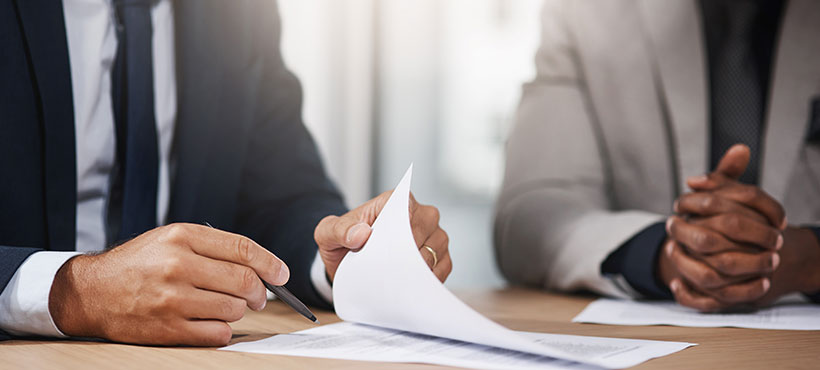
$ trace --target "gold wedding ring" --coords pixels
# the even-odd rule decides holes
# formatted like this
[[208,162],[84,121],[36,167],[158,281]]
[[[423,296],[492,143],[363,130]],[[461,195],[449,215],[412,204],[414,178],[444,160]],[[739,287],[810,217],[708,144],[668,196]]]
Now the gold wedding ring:
[[433,258],[434,262],[432,267],[435,267],[437,264],[438,260],[436,252],[433,249],[433,248],[427,245],[423,245],[422,247],[430,252]]

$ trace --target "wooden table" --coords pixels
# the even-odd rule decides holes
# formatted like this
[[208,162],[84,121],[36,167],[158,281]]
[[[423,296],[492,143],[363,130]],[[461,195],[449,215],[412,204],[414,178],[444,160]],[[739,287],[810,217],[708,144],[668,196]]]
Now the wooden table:
[[[581,324],[569,322],[594,298],[590,297],[561,295],[515,288],[494,291],[460,291],[458,296],[482,313],[511,329],[554,333],[693,342],[700,345],[659,359],[655,359],[640,365],[637,369],[767,369],[783,368],[796,369],[820,368],[820,331],[786,331],[725,328],[691,328],[656,326],[639,327]],[[431,365],[376,363],[240,353],[216,350],[211,348],[163,348],[92,342],[66,341],[39,341],[18,340],[0,342],[0,369],[46,369],[57,368],[80,369],[216,369],[221,370],[238,368],[247,369],[360,369],[373,368],[424,369],[439,368]],[[248,312],[245,318],[233,324],[234,336],[232,343],[260,339],[273,335],[311,328],[312,324],[279,302],[271,302],[263,312]],[[322,324],[340,321],[332,312],[316,312]]]

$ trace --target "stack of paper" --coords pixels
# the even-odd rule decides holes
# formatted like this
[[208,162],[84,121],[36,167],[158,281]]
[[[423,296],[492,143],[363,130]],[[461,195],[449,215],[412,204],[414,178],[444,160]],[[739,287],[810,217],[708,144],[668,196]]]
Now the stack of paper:
[[224,349],[251,352],[378,361],[420,362],[481,368],[523,368],[551,366],[567,367],[573,362],[610,368],[630,367],[653,358],[676,352],[692,345],[688,343],[617,339],[515,332],[488,319],[462,302],[439,282],[421,257],[413,238],[408,211],[412,165],[393,193],[375,222],[371,236],[361,252],[347,254],[339,268],[334,281],[334,302],[338,316],[347,322],[274,337],[255,342],[235,344]]

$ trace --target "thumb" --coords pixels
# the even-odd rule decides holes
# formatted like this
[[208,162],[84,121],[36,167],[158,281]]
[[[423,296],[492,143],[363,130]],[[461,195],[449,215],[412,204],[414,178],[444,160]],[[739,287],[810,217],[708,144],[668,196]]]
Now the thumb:
[[720,185],[728,180],[738,180],[745,171],[749,162],[751,153],[749,147],[743,144],[735,144],[727,150],[719,162],[713,173],[707,176],[692,176],[687,179],[687,183],[693,190],[710,190]]
[[749,147],[743,144],[736,144],[729,148],[719,162],[714,172],[720,173],[734,180],[738,180],[745,171],[749,162],[751,153]]
[[371,227],[366,223],[361,221],[349,214],[341,216],[327,216],[320,222],[316,229],[314,237],[320,248],[329,248],[334,249],[338,247],[342,247],[353,250],[357,250],[362,247],[369,237],[372,231]]

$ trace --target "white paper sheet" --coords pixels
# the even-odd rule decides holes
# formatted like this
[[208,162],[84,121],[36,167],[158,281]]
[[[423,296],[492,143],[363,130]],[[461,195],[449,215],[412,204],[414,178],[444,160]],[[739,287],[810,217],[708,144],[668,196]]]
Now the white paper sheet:
[[[439,282],[422,258],[414,241],[409,218],[409,198],[412,164],[375,220],[371,237],[359,253],[348,253],[340,265],[335,276],[333,291],[336,314],[345,321],[471,343],[612,368],[630,367],[653,358],[676,352],[691,345],[687,343],[664,342],[670,346],[645,347],[641,350],[632,349],[624,356],[595,355],[577,351],[578,346],[568,346],[552,341],[537,341],[510,330],[486,318],[462,302]],[[326,357],[349,358],[345,351],[325,348]],[[417,362],[421,360],[404,356],[403,361]],[[356,338],[354,332],[341,334]],[[274,337],[264,343],[280,341]],[[244,345],[227,349],[248,348]],[[602,337],[589,340],[607,340]]]
[[[224,349],[246,352],[368,361],[426,363],[482,369],[572,369],[578,370],[602,369],[597,366],[448,339],[346,322],[342,322],[289,334],[279,335],[258,341],[235,344]],[[681,343],[562,335],[539,333],[515,332],[534,344],[547,343],[553,346],[565,348],[578,355],[599,358],[608,357],[625,364],[642,362],[646,355],[654,357],[678,351],[688,345]]]
[[598,299],[586,307],[579,315],[574,318],[573,322],[593,323],[619,325],[668,325],[698,327],[733,327],[763,329],[790,330],[820,330],[820,306],[806,303],[782,302],[772,307],[749,313],[700,313],[695,310],[681,306],[673,302],[641,302],[625,300]]

